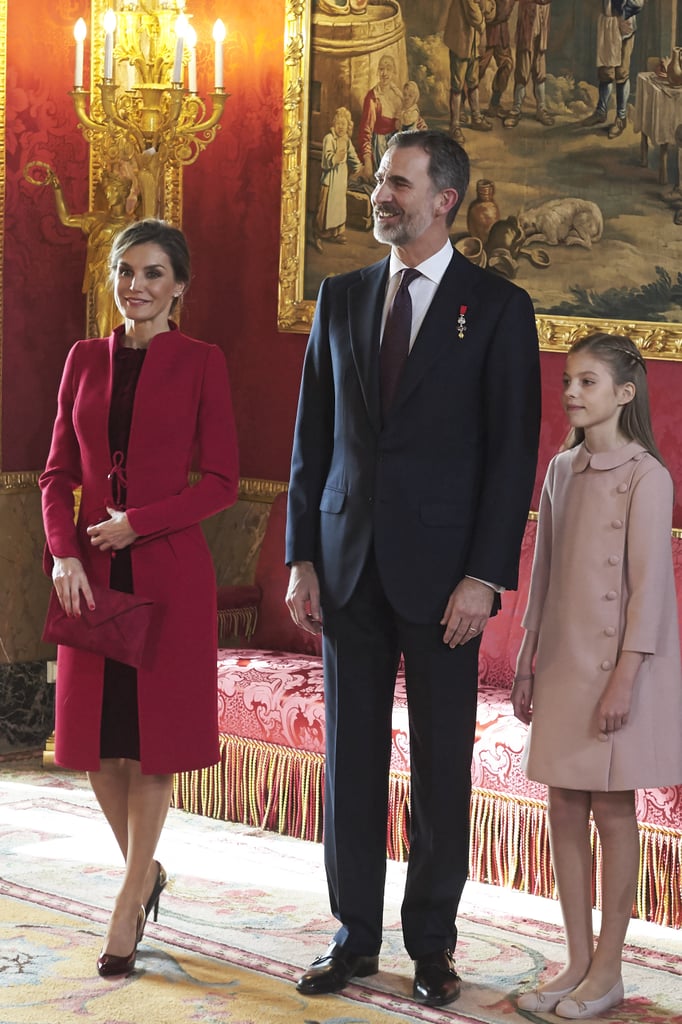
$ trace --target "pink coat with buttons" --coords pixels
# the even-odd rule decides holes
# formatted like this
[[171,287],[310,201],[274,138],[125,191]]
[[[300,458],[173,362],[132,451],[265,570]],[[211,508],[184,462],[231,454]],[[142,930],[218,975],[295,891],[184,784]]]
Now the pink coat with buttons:
[[[557,455],[549,465],[541,499],[537,539],[528,605],[523,622],[524,628],[539,632],[533,699],[533,720],[526,748],[526,768],[529,778],[556,787],[594,791],[652,788],[682,783],[682,679],[679,630],[671,547],[673,485],[668,471],[638,444],[630,443],[616,451],[591,454],[583,445]],[[605,740],[599,738],[596,707],[622,649],[646,654],[636,680],[631,712],[626,726]]]

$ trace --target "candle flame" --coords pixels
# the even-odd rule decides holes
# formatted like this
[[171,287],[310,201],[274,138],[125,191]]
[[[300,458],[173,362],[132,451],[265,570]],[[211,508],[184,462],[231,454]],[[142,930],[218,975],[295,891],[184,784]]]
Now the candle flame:
[[221,19],[217,19],[214,25],[212,34],[215,42],[222,43],[226,36],[226,28]]
[[115,13],[110,7],[104,15],[103,22],[104,28],[106,33],[112,33],[115,31],[117,22]]
[[177,37],[184,39],[187,35],[189,27],[189,22],[187,16],[184,14],[180,14],[176,20],[175,25],[175,32]]
[[87,29],[86,24],[83,18],[79,18],[75,24],[73,32],[75,40],[78,42],[83,42],[87,35]]
[[197,32],[190,23],[187,27],[184,37],[189,48],[194,48],[197,43]]

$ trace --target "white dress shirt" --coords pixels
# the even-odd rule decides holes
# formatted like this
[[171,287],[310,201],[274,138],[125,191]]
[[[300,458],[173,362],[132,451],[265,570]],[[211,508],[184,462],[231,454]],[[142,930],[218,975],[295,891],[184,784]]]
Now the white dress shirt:
[[[409,292],[412,303],[412,321],[410,337],[410,351],[437,289],[452,258],[453,249],[449,239],[440,250],[415,268],[419,270],[421,275],[410,283]],[[388,312],[399,286],[403,270],[408,269],[392,251],[390,258],[389,277],[382,316],[381,331],[382,340]]]

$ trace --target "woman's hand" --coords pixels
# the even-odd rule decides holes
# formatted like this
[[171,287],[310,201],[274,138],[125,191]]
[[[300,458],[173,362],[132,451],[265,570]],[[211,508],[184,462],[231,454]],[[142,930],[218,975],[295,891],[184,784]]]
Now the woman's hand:
[[532,718],[532,698],[533,694],[534,678],[533,673],[517,674],[514,679],[510,697],[514,712],[515,717],[525,724],[530,725]]
[[82,592],[90,610],[94,610],[95,604],[90,586],[82,564],[79,559],[72,557],[66,558],[54,558],[52,576],[54,588],[61,606],[68,616],[80,616],[80,593]]
[[633,692],[638,671],[645,657],[641,652],[623,651],[613,671],[597,706],[597,722],[600,740],[607,740],[609,735],[622,729],[627,723],[631,709]]
[[607,739],[609,734],[618,731],[624,727],[627,723],[631,707],[632,689],[630,685],[620,682],[612,676],[612,678],[601,697],[597,707],[598,727],[601,739]]
[[87,532],[91,540],[91,544],[103,551],[112,550],[120,550],[132,544],[138,536],[130,525],[126,513],[114,509],[106,508],[111,518],[87,528]]
[[530,726],[532,718],[532,702],[534,686],[534,665],[538,642],[538,632],[531,630],[525,630],[517,658],[515,674],[510,697],[515,717],[525,724]]

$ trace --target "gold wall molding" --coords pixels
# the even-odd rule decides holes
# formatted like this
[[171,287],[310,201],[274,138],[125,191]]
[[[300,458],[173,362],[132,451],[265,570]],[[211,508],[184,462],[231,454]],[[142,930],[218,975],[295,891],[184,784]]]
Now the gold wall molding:
[[288,490],[288,485],[286,482],[257,478],[244,478],[240,480],[239,489],[239,498],[241,499],[272,503],[277,495]]
[[653,322],[608,320],[601,319],[548,317],[539,314],[536,318],[541,349],[545,351],[567,352],[572,344],[580,338],[595,331],[628,335],[639,347],[643,355],[651,359],[674,360],[682,360],[682,330],[680,324]]
[[31,471],[27,472],[0,472],[0,492],[16,492],[37,489],[40,471]]
[[[262,478],[252,478],[244,477],[239,480],[239,500],[247,500],[265,503],[272,503],[277,495],[287,491],[289,485],[284,481],[279,481]],[[37,488],[40,471],[19,473],[0,473],[0,492],[16,492]],[[670,534],[676,538],[682,538],[682,528],[673,528]],[[538,512],[530,511],[528,517],[529,521],[538,521]]]
[[[671,528],[671,536],[678,539],[682,538],[682,528]],[[537,511],[531,511],[528,516],[528,520],[533,522],[537,522],[539,517]]]
[[[272,503],[277,495],[288,489],[288,484],[283,481],[277,481],[261,478],[248,478],[244,477],[239,480],[238,499],[266,503]],[[190,484],[195,484],[200,478],[199,473],[190,473]]]
[[[287,482],[260,478],[252,478],[244,477],[239,480],[239,498],[243,500],[250,500],[271,503],[278,494],[287,490]],[[42,471],[28,471],[26,472],[8,472],[0,473],[0,492],[13,492],[38,489],[38,481]],[[195,482],[198,478],[198,474],[192,474],[191,480]]]

